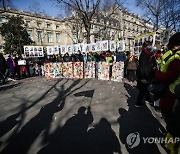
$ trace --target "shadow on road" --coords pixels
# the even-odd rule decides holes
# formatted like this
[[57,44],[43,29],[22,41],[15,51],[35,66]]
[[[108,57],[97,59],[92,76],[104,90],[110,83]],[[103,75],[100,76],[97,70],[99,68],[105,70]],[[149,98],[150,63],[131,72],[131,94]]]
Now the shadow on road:
[[21,83],[17,83],[13,84],[5,84],[0,86],[0,91],[4,91],[10,89],[14,87],[17,87],[21,85]]
[[[3,122],[0,123],[1,128],[5,127],[10,127],[6,130],[9,131],[13,126],[17,125],[21,125],[22,121],[23,121],[25,116],[25,112],[44,98],[48,92],[54,88],[58,93],[56,98],[50,103],[46,104],[45,106],[40,109],[39,113],[35,116],[29,121],[18,131],[18,126],[17,129],[9,139],[7,142],[8,143],[6,147],[0,152],[3,154],[7,154],[14,153],[23,154],[27,153],[29,149],[33,143],[43,131],[44,133],[44,138],[46,141],[49,137],[49,131],[52,120],[55,113],[59,112],[63,109],[65,102],[67,96],[71,94],[85,85],[88,81],[83,84],[82,84],[73,90],[72,89],[78,85],[80,85],[79,84],[81,80],[77,80],[72,83],[67,89],[65,89],[65,85],[68,81],[68,80],[60,86],[60,90],[56,88],[56,85],[62,80],[59,80],[43,95],[36,101],[31,105],[27,107],[22,109],[20,112],[9,117]],[[17,117],[21,117],[21,119],[18,124],[16,120]],[[9,121],[11,124],[10,126],[6,125]],[[2,135],[6,133],[8,133],[4,131]]]
[[[119,112],[120,116],[118,119],[118,123],[119,121],[120,128],[119,133],[120,131],[119,137],[121,141],[125,146],[127,150],[130,154],[138,154],[142,153],[155,154],[159,154],[161,153],[158,148],[157,144],[153,143],[149,144],[149,143],[144,144],[144,140],[143,137],[165,137],[164,135],[166,131],[162,125],[160,123],[152,114],[150,110],[147,106],[145,106],[141,108],[137,108],[134,106],[135,104],[137,93],[138,92],[136,88],[132,87],[128,84],[125,83],[124,86],[129,94],[127,102],[129,107],[128,111],[120,107]],[[127,136],[131,133],[135,133],[136,138],[131,138],[131,140],[126,140]],[[136,146],[135,144],[138,142],[138,138],[137,134],[139,133],[140,137],[140,144]],[[163,145],[159,145],[163,148],[164,149]]]
[[[112,154],[115,152],[120,153],[120,145],[118,139],[115,134],[111,127],[110,123],[104,118],[101,119],[99,123],[89,130],[88,131],[88,127],[93,121],[93,117],[90,108],[86,109],[86,108],[82,106],[78,110],[77,114],[76,114],[72,117],[68,119],[63,127],[59,127],[49,138],[48,143],[48,145],[41,149],[38,153],[39,154],[48,154],[52,153],[55,154],[70,154],[74,153],[75,154]],[[87,114],[86,112],[87,109]]]

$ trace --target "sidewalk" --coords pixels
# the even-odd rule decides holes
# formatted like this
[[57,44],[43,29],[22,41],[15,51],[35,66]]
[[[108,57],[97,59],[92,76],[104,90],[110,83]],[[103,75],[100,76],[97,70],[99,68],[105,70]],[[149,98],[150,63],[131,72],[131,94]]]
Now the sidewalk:
[[[11,87],[0,91],[0,136],[0,149],[1,153],[21,153],[25,154],[46,153],[83,153],[81,154],[88,153],[120,153],[124,154],[131,153],[159,154],[157,153],[167,154],[162,145],[158,144],[142,144],[142,137],[162,137],[165,133],[164,124],[160,114],[147,104],[144,108],[138,109],[134,107],[135,100],[138,92],[136,88],[126,83],[122,83],[107,81],[102,81],[94,79],[73,80],[67,79],[48,79],[41,77],[36,77],[34,78],[24,79],[17,85]],[[129,148],[126,139],[129,133],[139,132],[141,141],[137,147],[133,148]],[[83,114],[83,107],[87,108],[89,106],[91,107],[88,115],[87,110]]]

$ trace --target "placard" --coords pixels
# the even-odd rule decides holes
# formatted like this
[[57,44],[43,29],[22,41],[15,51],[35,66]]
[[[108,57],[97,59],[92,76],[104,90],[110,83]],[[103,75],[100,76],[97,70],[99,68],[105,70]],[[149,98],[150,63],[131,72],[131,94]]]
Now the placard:
[[110,43],[110,51],[116,51],[116,43],[117,42],[113,41],[108,42]]
[[26,65],[26,60],[18,60],[18,65]]
[[124,77],[124,62],[113,62],[112,73],[111,81],[112,80],[113,81],[122,82]]
[[98,79],[103,80],[109,80],[109,71],[110,67],[108,63],[104,62],[99,62],[98,65]]
[[108,44],[108,40],[105,40],[101,42],[102,47],[101,45],[102,52],[103,51],[107,51],[109,48]]
[[95,62],[87,62],[85,63],[84,64],[84,78],[95,78]]
[[43,46],[24,46],[24,55],[27,57],[44,57],[43,48]]
[[62,74],[64,78],[73,78],[73,69],[72,62],[64,62],[62,65]]
[[73,65],[73,77],[77,79],[82,79],[83,77],[83,62],[74,62]]

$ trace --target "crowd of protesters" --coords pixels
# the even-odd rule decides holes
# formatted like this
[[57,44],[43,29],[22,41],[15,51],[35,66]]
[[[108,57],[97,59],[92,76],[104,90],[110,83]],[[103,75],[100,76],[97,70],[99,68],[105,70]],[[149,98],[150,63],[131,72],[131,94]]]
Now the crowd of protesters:
[[[167,51],[158,50],[154,50],[152,46],[152,42],[146,41],[143,43],[139,57],[131,52],[125,52],[118,50],[115,52],[108,51],[104,52],[97,52],[81,53],[80,51],[76,54],[55,55],[51,56],[46,55],[37,62],[33,63],[33,74],[30,73],[30,60],[26,58],[26,65],[19,66],[18,63],[19,60],[24,59],[19,55],[9,56],[6,61],[2,54],[0,54],[0,78],[4,84],[6,76],[9,76],[14,79],[29,76],[42,75],[41,65],[45,62],[106,62],[110,64],[110,76],[113,62],[124,62],[125,66],[124,72],[124,76],[132,83],[136,80],[139,91],[135,105],[137,107],[143,107],[145,104],[144,99],[152,105],[154,101],[148,88],[149,84],[154,80],[156,80],[161,83],[165,85],[164,94],[158,95],[159,103],[158,107],[161,111],[163,117],[167,125],[167,132],[168,130],[167,138],[174,137],[180,137],[180,98],[179,99],[180,91],[180,31],[171,37],[167,46]],[[171,154],[175,153],[175,149],[177,145],[173,144],[166,144],[166,146],[171,152]]]
[[[5,60],[2,54],[1,55],[0,59],[1,59],[0,63],[4,64],[0,65],[0,69],[2,69],[1,74],[1,79],[3,83],[5,82],[5,78],[9,77],[13,79],[19,79],[32,76],[41,76],[42,74],[42,66],[44,62],[96,62],[105,62],[109,63],[110,67],[110,77],[112,74],[112,68],[113,62],[124,62],[125,67],[124,68],[124,77],[126,77],[132,84],[137,79],[136,75],[136,71],[139,63],[138,60],[138,56],[133,54],[134,53],[127,51],[125,52],[118,49],[114,52],[109,51],[111,50],[99,52],[92,52],[86,53],[79,51],[75,54],[71,54],[67,53],[63,55],[59,54],[60,55],[46,55],[45,53],[44,57],[39,58],[38,57],[36,61],[31,61],[35,58],[23,58],[22,55],[9,55],[7,59]],[[27,64],[23,65],[19,65],[18,62],[20,60],[25,60]]]
[[[138,65],[136,73],[137,73],[137,88],[139,89],[139,93],[137,97],[136,103],[135,107],[142,107],[145,105],[144,100],[148,100],[150,104],[158,98],[159,102],[159,108],[162,114],[162,116],[166,123],[167,127],[167,137],[166,135],[167,140],[172,139],[176,137],[180,138],[180,97],[179,99],[180,91],[180,31],[171,37],[167,46],[167,50],[164,54],[159,50],[154,54],[152,47],[152,43],[148,42],[144,42],[140,56],[138,61]],[[170,150],[170,153],[173,154],[177,153],[180,142],[174,143],[165,143],[165,147]],[[154,82],[157,88],[153,92],[149,90],[149,85]],[[151,99],[150,95],[154,95]],[[161,88],[161,94],[159,91]],[[158,93],[154,92],[158,90]]]
[[[38,75],[42,75],[41,71],[42,59],[39,59],[33,62],[31,60],[33,59],[28,59],[24,58],[20,55],[9,55],[6,60],[2,53],[0,53],[0,78],[2,83],[4,84],[7,78],[12,79],[10,80],[15,80]],[[21,64],[17,63],[21,60],[24,60],[25,62],[25,64]]]

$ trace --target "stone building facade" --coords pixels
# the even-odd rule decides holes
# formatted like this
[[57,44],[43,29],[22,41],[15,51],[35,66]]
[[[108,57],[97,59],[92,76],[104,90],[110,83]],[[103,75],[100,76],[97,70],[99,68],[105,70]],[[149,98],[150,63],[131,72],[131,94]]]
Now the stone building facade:
[[[86,42],[84,38],[85,32],[84,28],[83,28],[81,23],[77,23],[77,21],[73,21],[68,18],[60,19],[55,18],[42,15],[38,15],[33,13],[17,10],[7,9],[6,12],[1,13],[0,18],[0,25],[7,21],[6,16],[9,15],[18,15],[23,17],[28,32],[31,38],[35,43],[34,45],[41,45],[45,46],[50,45],[66,45],[75,43]],[[121,39],[125,40],[126,50],[130,50],[133,46],[133,42],[135,37],[144,33],[151,32],[153,31],[153,26],[142,19],[136,15],[130,13],[124,10],[120,10],[118,9],[115,14],[108,18],[105,14],[102,13],[95,16],[91,28],[91,42],[94,42],[102,40],[112,40]],[[3,39],[0,35],[0,50],[2,50],[3,44]]]

